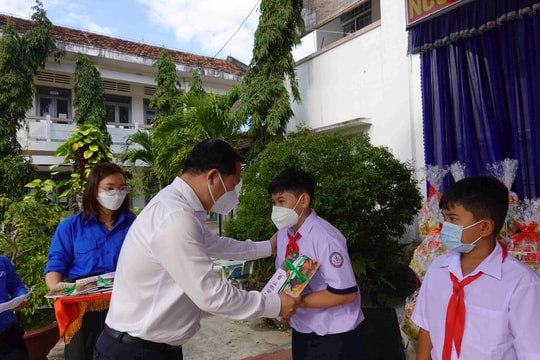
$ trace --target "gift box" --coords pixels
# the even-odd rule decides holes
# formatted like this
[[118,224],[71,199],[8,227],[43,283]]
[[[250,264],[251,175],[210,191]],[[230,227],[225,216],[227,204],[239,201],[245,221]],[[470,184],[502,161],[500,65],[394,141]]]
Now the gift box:
[[284,292],[293,296],[299,296],[307,285],[319,267],[320,263],[304,255],[293,252],[290,256],[286,258],[270,279],[261,292],[264,294],[268,294],[280,292]]
[[539,227],[537,223],[533,221],[526,225],[520,223],[514,220],[514,225],[521,230],[511,237],[508,246],[508,252],[522,263],[530,267],[537,272],[540,272],[540,236]]

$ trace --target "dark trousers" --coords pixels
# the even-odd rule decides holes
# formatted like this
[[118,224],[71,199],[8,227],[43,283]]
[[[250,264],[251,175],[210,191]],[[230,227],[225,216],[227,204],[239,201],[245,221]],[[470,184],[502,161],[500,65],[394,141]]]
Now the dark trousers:
[[24,339],[24,332],[20,326],[15,322],[10,325],[3,331],[0,334],[0,360],[28,360],[28,351]]
[[104,327],[106,315],[108,310],[101,311],[87,311],[83,316],[81,329],[75,333],[70,342],[71,343],[65,345],[64,354],[66,360],[91,360],[93,357],[93,352],[95,344]]
[[181,348],[176,350],[160,351],[150,349],[139,345],[121,342],[117,341],[104,330],[100,336],[96,344],[94,354],[94,360],[124,360],[128,359],[147,360],[183,360],[183,353]]
[[314,333],[301,333],[293,329],[292,336],[292,350],[293,360],[362,360],[362,341],[359,326],[357,328],[344,333],[321,336]]

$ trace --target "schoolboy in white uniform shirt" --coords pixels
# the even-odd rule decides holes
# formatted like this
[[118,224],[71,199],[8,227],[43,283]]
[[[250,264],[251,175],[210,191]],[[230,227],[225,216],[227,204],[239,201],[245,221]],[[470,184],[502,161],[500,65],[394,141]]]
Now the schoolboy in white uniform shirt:
[[445,221],[441,230],[441,241],[452,252],[437,257],[430,265],[419,290],[419,296],[411,319],[420,327],[417,350],[417,360],[437,359],[448,360],[452,359],[527,360],[540,359],[540,278],[534,272],[507,253],[505,246],[495,240],[504,223],[508,207],[508,190],[505,185],[495,178],[484,176],[475,176],[460,180],[445,192],[439,203]]
[[236,186],[240,183],[241,157],[228,143],[220,139],[212,138],[197,144],[184,162],[182,175],[157,194],[144,209],[133,224],[122,247],[115,276],[114,286],[105,328],[96,345],[94,359],[183,359],[181,346],[199,330],[201,310],[233,319],[282,316],[287,318],[294,313],[298,300],[284,294],[263,295],[259,292],[240,290],[225,281],[213,271],[212,257],[235,260],[268,257],[276,246],[269,241],[253,242],[219,237],[206,226],[206,212],[210,210],[223,214],[230,212],[237,202]]
[[360,305],[361,297],[351,264],[345,238],[334,226],[318,216],[310,207],[317,182],[312,174],[299,168],[288,168],[273,178],[268,188],[273,204],[272,219],[278,229],[277,238],[277,254],[275,264],[277,269],[291,250],[320,262],[320,266],[304,290],[296,314],[290,318],[289,323],[293,330],[292,341],[292,352],[294,360],[308,359],[335,360],[362,359],[361,340],[359,325],[364,318]]

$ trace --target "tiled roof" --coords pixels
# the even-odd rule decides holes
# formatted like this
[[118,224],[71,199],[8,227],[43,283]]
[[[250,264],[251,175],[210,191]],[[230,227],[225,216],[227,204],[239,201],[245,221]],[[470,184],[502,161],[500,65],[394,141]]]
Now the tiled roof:
[[[54,26],[52,34],[57,41],[95,47],[108,50],[118,51],[124,53],[152,59],[157,59],[159,53],[163,48],[133,41],[125,40],[103,35],[69,28],[60,26]],[[166,49],[172,56],[174,62],[181,64],[215,70],[237,75],[243,75],[244,69],[231,61],[202,56],[174,50]],[[31,20],[22,19],[2,14],[0,14],[0,26],[5,25],[8,19],[15,24],[15,29],[20,33],[23,33],[29,30],[34,26]]]

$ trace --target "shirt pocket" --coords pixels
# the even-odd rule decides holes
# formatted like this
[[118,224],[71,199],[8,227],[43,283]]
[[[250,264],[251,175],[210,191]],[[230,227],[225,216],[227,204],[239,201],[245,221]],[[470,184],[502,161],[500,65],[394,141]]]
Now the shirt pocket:
[[74,279],[87,276],[92,275],[97,271],[96,267],[100,260],[101,256],[97,245],[98,243],[96,237],[83,237],[74,242],[74,252],[73,263],[70,269],[71,276],[74,276]]
[[466,324],[463,336],[463,345],[484,354],[486,359],[494,360],[499,359],[508,359],[508,352],[512,345],[512,341],[509,330],[508,316],[507,312],[490,309],[473,305],[466,305]]

